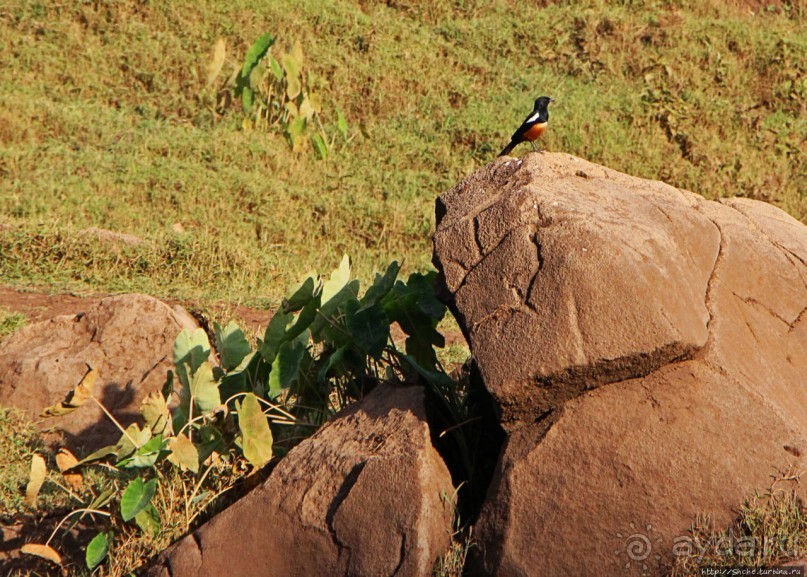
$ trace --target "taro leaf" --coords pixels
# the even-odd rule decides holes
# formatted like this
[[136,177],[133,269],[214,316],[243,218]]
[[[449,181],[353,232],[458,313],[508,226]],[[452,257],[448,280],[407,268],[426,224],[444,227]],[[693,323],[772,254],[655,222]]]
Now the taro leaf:
[[282,67],[278,61],[274,57],[270,56],[269,61],[270,68],[273,74],[277,80],[281,80],[284,73]]
[[44,458],[40,455],[35,453],[32,457],[30,472],[29,477],[29,481],[26,487],[26,492],[24,501],[26,505],[35,508],[38,495],[47,474],[47,470]]
[[314,112],[318,114],[322,112],[322,100],[319,93],[311,92],[309,89],[308,95],[308,99],[311,107]]
[[[284,389],[288,388],[297,380],[301,362],[307,346],[299,338],[282,344],[272,364],[272,368],[269,378],[268,396],[273,399],[278,397]],[[307,337],[307,331],[301,335]]]
[[345,305],[346,326],[352,338],[362,352],[377,359],[379,359],[390,336],[390,323],[384,308],[379,304],[374,304],[362,309],[357,301],[350,301]]
[[171,452],[167,458],[172,463],[180,468],[180,470],[189,470],[195,473],[199,472],[199,453],[195,445],[183,434],[181,434],[170,440],[168,447]]
[[83,477],[81,473],[73,472],[69,472],[79,464],[77,458],[67,448],[61,448],[57,453],[55,458],[58,468],[62,475],[66,484],[75,491],[80,492],[83,490]]
[[162,435],[157,435],[141,446],[130,458],[119,461],[119,466],[125,468],[148,468],[155,464],[164,448],[165,443],[163,439]]
[[72,468],[76,468],[89,463],[100,460],[106,457],[117,454],[118,449],[118,445],[110,445],[97,450],[81,460]]
[[239,365],[246,355],[251,352],[251,347],[243,331],[235,322],[231,321],[223,330],[218,323],[214,323],[214,327],[216,339],[216,345],[221,361],[222,365],[226,371],[230,371]]
[[286,74],[285,76],[287,84],[286,91],[289,100],[294,100],[302,91],[300,64],[296,58],[290,53],[282,55],[282,64]]
[[61,565],[61,556],[53,548],[47,545],[27,543],[21,547],[20,552],[24,554],[33,555],[46,559],[58,565]]
[[248,393],[237,407],[239,428],[241,432],[241,446],[245,458],[255,467],[263,467],[272,457],[273,436],[268,421],[261,409],[260,403],[254,394]]
[[42,417],[57,417],[69,414],[81,406],[94,395],[94,389],[98,376],[98,372],[93,369],[89,369],[77,386],[69,392],[63,401],[57,404],[45,408],[40,415]]
[[284,299],[282,303],[282,309],[285,313],[298,311],[306,305],[314,296],[318,291],[320,287],[320,283],[318,277],[315,273],[309,273],[302,283],[296,288],[288,299]]
[[256,357],[260,361],[260,355],[256,352],[250,352],[235,369],[223,376],[219,384],[220,397],[224,400],[228,399],[238,393],[250,391],[251,378],[251,374],[255,372]]
[[322,305],[325,305],[348,284],[350,277],[350,258],[345,253],[337,269],[332,272],[328,280],[324,283],[322,291],[321,300]]
[[204,463],[213,452],[222,449],[223,443],[221,432],[215,427],[211,425],[204,425],[198,430],[199,440],[197,446],[199,454],[199,462]]
[[[241,89],[242,108],[245,114],[249,114],[253,108],[254,100],[254,92],[252,88],[248,85],[244,85]],[[245,125],[245,129],[249,125]]]
[[[288,327],[285,336],[283,340],[290,341],[299,337],[304,331],[310,327],[316,318],[320,305],[320,298],[317,296],[308,303],[296,316],[293,324]],[[304,342],[307,344],[307,340]]]
[[187,329],[183,329],[175,340],[173,351],[173,359],[180,382],[187,388],[190,382],[190,378],[204,362],[208,360],[210,353],[210,344],[204,329],[198,328],[192,332]]
[[169,427],[171,416],[165,399],[160,393],[153,391],[146,397],[141,405],[140,410],[146,425],[154,434],[161,434],[166,432]]
[[350,345],[344,345],[328,355],[321,355],[320,360],[324,357],[327,359],[318,372],[317,377],[318,382],[323,383],[327,380],[328,374],[333,368],[341,365],[346,354],[350,349]]
[[373,284],[369,287],[360,301],[363,306],[374,304],[389,293],[394,286],[398,274],[400,270],[400,266],[397,261],[392,261],[383,275],[376,274]]
[[151,536],[156,536],[161,529],[161,521],[159,513],[153,503],[149,503],[146,507],[137,513],[134,517],[136,523],[143,532]]
[[149,504],[156,491],[157,483],[157,479],[152,479],[146,482],[141,478],[138,477],[131,481],[121,496],[120,506],[122,519],[127,522],[133,518]]
[[320,159],[325,160],[328,155],[328,151],[327,146],[322,136],[318,133],[314,133],[311,137],[312,143],[317,151],[320,157]]
[[297,117],[287,126],[287,133],[292,145],[293,151],[298,153],[302,148],[303,138],[302,138],[306,128],[306,119],[303,117]]
[[273,362],[282,343],[286,340],[285,336],[287,327],[293,317],[293,314],[278,310],[271,319],[267,327],[263,341],[260,345],[259,349],[262,357],[268,364]]
[[437,299],[434,288],[434,284],[436,273],[433,271],[426,274],[416,273],[411,274],[407,280],[407,286],[411,291],[417,295],[417,304],[419,308],[431,318],[436,321],[440,321],[444,316],[447,308]]
[[[348,127],[347,122],[342,112],[337,110],[337,127],[340,133],[343,137],[346,143],[348,142]],[[396,262],[392,264],[397,264]]]
[[274,42],[274,38],[269,33],[265,33],[254,42],[247,51],[240,75],[242,79],[247,79],[252,70],[257,64],[266,54]]
[[311,332],[317,342],[330,338],[338,347],[350,340],[345,331],[341,326],[340,320],[341,314],[341,308],[348,302],[357,300],[357,294],[360,288],[360,284],[358,280],[352,280],[345,286],[325,304],[320,307],[317,317],[311,325]]
[[85,555],[85,560],[87,567],[91,570],[100,564],[108,554],[110,543],[110,536],[105,533],[99,533],[91,540],[87,547]]
[[305,118],[309,121],[314,117],[315,111],[309,98],[304,96],[302,100],[299,107],[299,115]]
[[208,362],[204,362],[196,371],[190,384],[189,390],[196,406],[202,414],[209,414],[214,408],[218,407],[221,403],[220,395],[217,383],[213,375],[213,366]]
[[126,430],[126,434],[122,435],[115,449],[116,458],[120,461],[133,454],[136,450],[144,445],[152,438],[152,431],[146,426],[142,431],[136,423],[132,423]]
[[213,84],[220,73],[224,64],[226,56],[226,44],[224,38],[219,38],[216,42],[211,53],[211,55],[207,65],[207,77],[206,82],[207,86],[211,86]]

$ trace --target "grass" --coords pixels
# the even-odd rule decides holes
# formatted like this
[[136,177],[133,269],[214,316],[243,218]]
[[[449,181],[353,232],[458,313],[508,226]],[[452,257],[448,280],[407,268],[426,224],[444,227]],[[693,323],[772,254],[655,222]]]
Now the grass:
[[695,577],[701,575],[700,567],[773,567],[790,560],[803,558],[807,553],[807,504],[792,490],[771,487],[763,493],[757,493],[747,499],[740,508],[736,522],[726,530],[716,529],[710,519],[704,516],[698,518],[693,526],[689,540],[680,548],[671,573],[671,577]]
[[[679,1],[557,3],[513,9],[508,2],[391,2],[307,1],[295,5],[274,1],[228,4],[227,10],[212,1],[166,3],[65,3],[12,0],[0,8],[0,67],[16,72],[0,81],[0,282],[16,285],[46,285],[61,290],[142,291],[157,295],[253,303],[274,301],[308,269],[332,269],[345,251],[352,255],[359,277],[365,282],[390,259],[404,260],[409,271],[429,268],[434,198],[473,170],[493,159],[541,92],[558,98],[546,147],[582,156],[629,173],[660,179],[713,197],[739,195],[769,200],[807,222],[805,134],[807,130],[807,38],[800,4],[758,17],[722,4]],[[278,36],[277,54],[299,39],[314,88],[322,95],[325,129],[334,137],[336,109],[345,112],[351,137],[321,162],[311,148],[295,155],[281,133],[242,130],[237,107],[218,114],[216,87],[206,86],[206,64],[216,39],[225,38],[228,53],[222,76],[236,70],[250,42],[267,30]],[[135,235],[145,240],[135,247],[80,234],[90,225]]]
[[7,336],[23,326],[27,323],[27,318],[23,313],[9,311],[3,308],[0,308],[0,341]]

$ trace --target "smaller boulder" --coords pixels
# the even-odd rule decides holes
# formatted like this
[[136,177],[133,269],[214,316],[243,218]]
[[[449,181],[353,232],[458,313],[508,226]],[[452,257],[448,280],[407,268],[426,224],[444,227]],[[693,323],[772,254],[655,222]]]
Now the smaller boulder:
[[162,554],[148,574],[153,577],[195,577],[199,575],[219,575],[303,577],[315,575],[366,577],[430,575],[436,559],[448,549],[452,528],[454,490],[448,469],[431,444],[422,388],[382,385],[360,402],[348,408],[309,439],[302,442],[283,459],[265,483]]
[[[88,306],[85,312],[74,315],[65,315],[28,325],[15,332],[0,343],[0,405],[19,407],[35,418],[47,407],[59,403],[81,380],[89,365],[100,374],[94,394],[124,427],[138,418],[140,404],[148,393],[160,389],[165,381],[167,370],[173,368],[172,353],[174,340],[183,328],[197,328],[195,320],[181,307],[172,307],[147,295],[131,294],[108,297]],[[67,445],[91,450],[116,441],[120,436],[115,426],[95,403],[89,402],[70,414],[41,421],[43,427],[63,432]]]

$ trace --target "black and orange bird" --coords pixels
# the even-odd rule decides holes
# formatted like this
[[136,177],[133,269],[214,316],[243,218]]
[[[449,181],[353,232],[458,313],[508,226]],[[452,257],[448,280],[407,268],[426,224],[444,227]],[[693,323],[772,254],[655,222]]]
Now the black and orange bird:
[[502,151],[499,156],[503,156],[508,154],[519,144],[526,141],[530,142],[534,150],[536,150],[534,142],[537,139],[546,131],[549,118],[548,105],[555,100],[547,96],[542,96],[535,100],[533,111],[524,121],[512,136],[509,143]]

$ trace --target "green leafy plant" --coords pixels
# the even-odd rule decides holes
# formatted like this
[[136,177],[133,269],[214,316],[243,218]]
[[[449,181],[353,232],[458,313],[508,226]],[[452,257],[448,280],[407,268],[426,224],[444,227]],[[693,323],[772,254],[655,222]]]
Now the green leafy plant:
[[101,461],[119,473],[122,488],[94,497],[64,518],[45,545],[30,549],[32,554],[59,556],[48,544],[69,517],[100,514],[109,521],[86,549],[86,565],[92,570],[112,551],[114,527],[128,531],[135,525],[144,535],[157,536],[164,525],[155,498],[169,470],[184,475],[190,485],[185,494],[186,526],[219,495],[201,491],[206,478],[221,461],[249,463],[254,471],[283,454],[345,406],[360,399],[382,381],[425,384],[448,412],[448,424],[461,424],[466,417],[461,395],[441,366],[433,347],[442,347],[445,341],[436,328],[446,309],[433,295],[434,273],[412,273],[405,282],[398,279],[400,265],[393,261],[360,296],[360,281],[351,278],[350,260],[346,255],[327,279],[312,273],[284,299],[254,348],[243,331],[233,322],[223,327],[214,323],[215,351],[204,329],[183,330],[174,342],[173,366],[161,391],[149,394],[141,405],[141,420],[124,428],[93,395],[98,373],[91,369],[63,402],[45,409],[43,416],[65,415],[92,401],[102,408],[122,432],[118,443],[99,449],[63,470],[67,474]]
[[[242,66],[235,78],[234,93],[240,99],[245,117],[244,128],[277,129],[286,136],[295,152],[301,152],[309,141],[321,159],[325,159],[335,144],[335,136],[329,139],[322,120],[322,103],[320,94],[313,88],[309,75],[304,66],[304,57],[301,44],[296,41],[291,49],[276,58],[269,52],[275,41],[273,36],[267,33],[258,38],[248,49]],[[337,111],[336,127],[346,144],[349,140],[347,123],[341,112]]]

